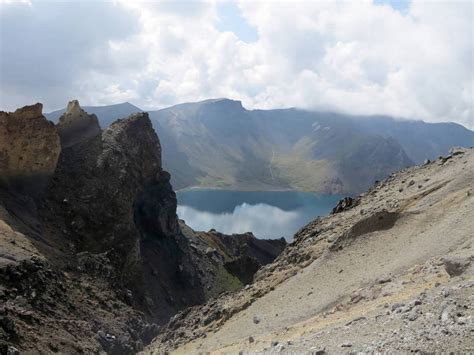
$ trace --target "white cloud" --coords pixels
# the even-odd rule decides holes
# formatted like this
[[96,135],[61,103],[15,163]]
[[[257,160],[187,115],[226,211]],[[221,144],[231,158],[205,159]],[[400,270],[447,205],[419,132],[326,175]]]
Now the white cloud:
[[[372,1],[240,2],[239,6],[244,20],[235,22],[240,26],[246,21],[258,32],[258,40],[248,43],[238,38],[235,32],[220,31],[218,2],[143,2],[122,0],[114,3],[68,3],[58,7],[51,3],[14,4],[0,5],[2,48],[1,107],[9,109],[37,100],[43,101],[48,109],[57,108],[73,96],[88,104],[106,104],[127,100],[144,108],[154,108],[212,97],[229,97],[242,100],[247,108],[269,108],[294,106],[362,114],[383,114],[437,121],[453,120],[473,128],[473,15],[471,1],[449,1],[441,2],[415,1],[402,13],[387,5],[375,5]],[[19,28],[16,23],[23,23],[25,28]]]

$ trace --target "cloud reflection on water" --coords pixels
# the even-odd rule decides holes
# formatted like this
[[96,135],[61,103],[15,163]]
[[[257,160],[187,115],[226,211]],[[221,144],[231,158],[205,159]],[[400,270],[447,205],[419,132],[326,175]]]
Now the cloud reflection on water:
[[213,228],[225,234],[242,233],[250,231],[258,238],[276,238],[285,237],[289,241],[295,232],[306,223],[310,217],[305,213],[304,209],[289,211],[285,211],[277,207],[262,203],[253,205],[244,203],[235,207],[232,213],[214,213],[203,211],[187,206],[178,206],[177,213],[180,219],[184,219],[189,226],[196,230],[202,230],[206,231]]

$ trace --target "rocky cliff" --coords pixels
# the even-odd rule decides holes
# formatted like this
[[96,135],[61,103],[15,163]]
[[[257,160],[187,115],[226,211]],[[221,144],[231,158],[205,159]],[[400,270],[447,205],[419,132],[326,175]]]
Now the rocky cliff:
[[21,191],[25,190],[30,193],[42,191],[49,178],[53,175],[61,149],[59,138],[53,124],[42,115],[42,104],[38,103],[34,105],[21,108],[12,113],[0,112],[0,183]]
[[[215,241],[226,237],[209,238],[206,233],[194,232],[176,217],[176,196],[170,184],[170,175],[162,170],[160,142],[146,113],[137,113],[113,123],[103,131],[99,128],[97,118],[81,109],[77,101],[71,101],[56,126],[42,118],[40,104],[18,110],[14,113],[1,113],[0,124],[3,185],[0,190],[0,352],[21,350],[31,352],[93,353],[103,351],[115,354],[134,353],[150,340],[160,324],[167,322],[176,312],[188,306],[201,303],[224,292],[241,288],[244,283],[239,272],[225,265],[246,255],[256,267],[245,270],[246,280],[251,279],[258,268],[274,259],[285,245],[282,241],[266,242],[273,247],[264,254],[250,252],[255,248],[245,249],[245,244],[258,244],[247,238],[239,242],[242,246],[238,254],[224,243],[215,249]],[[26,177],[30,183],[29,189],[13,189],[13,185],[23,186]],[[41,182],[41,195],[36,187]]]
[[63,115],[60,116],[57,127],[61,140],[61,147],[66,148],[88,138],[93,137],[101,133],[101,130],[98,121],[97,116],[87,114],[80,106],[78,100],[73,100],[68,103],[66,111]]

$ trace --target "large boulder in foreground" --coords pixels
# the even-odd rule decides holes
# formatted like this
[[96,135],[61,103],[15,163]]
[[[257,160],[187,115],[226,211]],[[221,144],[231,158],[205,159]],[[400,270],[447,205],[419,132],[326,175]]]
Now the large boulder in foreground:
[[35,194],[41,191],[54,172],[61,150],[60,139],[54,124],[47,120],[42,114],[42,104],[37,104],[21,108],[12,113],[0,111],[0,184],[26,192]]

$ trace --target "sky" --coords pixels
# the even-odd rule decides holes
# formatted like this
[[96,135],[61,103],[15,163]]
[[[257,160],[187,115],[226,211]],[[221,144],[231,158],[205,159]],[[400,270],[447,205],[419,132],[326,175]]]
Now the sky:
[[64,107],[69,100],[76,98],[84,105],[104,105],[128,101],[144,109],[157,109],[179,103],[221,97],[241,100],[247,109],[293,107],[357,114],[381,114],[435,122],[454,121],[474,129],[474,112],[473,1],[372,0],[334,1],[241,1],[212,0],[208,2],[186,1],[28,1],[0,0],[0,109],[11,111],[18,107],[42,101],[45,112]]

